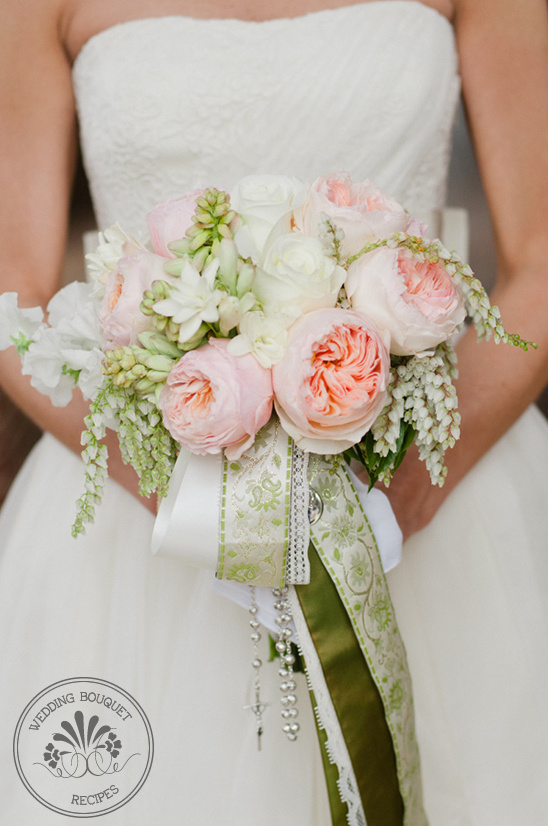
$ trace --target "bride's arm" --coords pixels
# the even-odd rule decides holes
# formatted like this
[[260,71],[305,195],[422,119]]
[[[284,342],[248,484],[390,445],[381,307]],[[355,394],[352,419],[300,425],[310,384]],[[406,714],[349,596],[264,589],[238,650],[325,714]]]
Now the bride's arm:
[[[41,0],[8,0],[0,29],[0,75],[4,80],[0,87],[0,191],[3,195],[0,210],[0,292],[17,291],[21,306],[46,305],[59,286],[66,240],[70,196],[76,150],[76,124],[70,66],[61,41],[59,16],[55,4]],[[29,378],[21,376],[20,361],[12,348],[0,354],[0,384],[18,406],[43,429],[52,433],[73,451],[80,452],[80,436],[88,406],[76,392],[73,402],[65,408],[54,408],[47,398],[31,388]],[[122,463],[113,437],[109,441],[110,474],[133,493],[137,494],[137,481],[133,469]]]
[[430,487],[426,473],[412,454],[397,473],[388,493],[406,537],[428,523],[446,496],[481,457],[537,397],[548,379],[548,10],[545,0],[527,0],[526,4],[510,0],[456,0],[455,26],[461,64],[464,97],[483,182],[494,224],[497,247],[498,277],[492,299],[500,308],[505,328],[539,344],[539,348],[525,353],[511,346],[476,342],[471,330],[459,345],[459,378],[457,387],[462,418],[461,439],[447,457],[448,477],[443,489]]

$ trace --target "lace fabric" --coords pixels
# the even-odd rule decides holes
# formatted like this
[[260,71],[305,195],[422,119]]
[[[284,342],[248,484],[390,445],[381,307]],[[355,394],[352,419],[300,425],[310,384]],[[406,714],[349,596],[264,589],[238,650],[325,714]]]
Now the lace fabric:
[[[347,170],[355,179],[371,178],[416,213],[443,206],[451,130],[459,86],[453,30],[447,20],[429,7],[407,0],[363,4],[289,20],[275,20],[255,25],[237,20],[198,20],[176,17],[132,21],[108,29],[87,42],[76,61],[73,74],[80,121],[84,157],[100,229],[119,221],[129,232],[144,232],[144,216],[155,204],[183,191],[209,185],[228,187],[249,172],[283,173],[309,180],[331,171]],[[203,72],[204,42],[207,46],[207,72]]]
[[308,558],[309,535],[310,537],[308,514],[309,492],[307,477],[307,470],[308,460],[307,455],[292,442],[292,468],[288,549],[286,570],[287,574],[287,582],[293,584],[306,584],[310,579],[310,568]]

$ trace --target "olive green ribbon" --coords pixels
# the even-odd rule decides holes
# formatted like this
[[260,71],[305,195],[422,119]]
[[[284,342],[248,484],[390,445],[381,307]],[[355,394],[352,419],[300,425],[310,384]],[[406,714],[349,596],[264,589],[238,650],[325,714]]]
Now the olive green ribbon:
[[[312,526],[310,555],[311,575],[310,585],[296,587],[298,598],[346,746],[360,795],[367,826],[426,826],[427,822],[423,807],[419,758],[415,732],[411,684],[403,643],[400,636],[375,540],[343,462],[336,457],[310,456],[309,482],[322,498],[324,509],[320,520]],[[332,772],[327,774],[334,826],[344,826],[347,816],[333,792]]]

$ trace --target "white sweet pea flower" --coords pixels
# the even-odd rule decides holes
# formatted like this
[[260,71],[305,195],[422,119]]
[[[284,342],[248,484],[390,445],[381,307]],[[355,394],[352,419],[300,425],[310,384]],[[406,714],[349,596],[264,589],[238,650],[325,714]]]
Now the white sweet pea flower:
[[319,309],[335,307],[338,295],[346,276],[345,270],[325,254],[322,244],[318,239],[305,236],[297,232],[278,237],[267,249],[262,266],[257,268],[254,284],[254,291],[261,302],[266,313],[270,315],[280,312],[288,313],[294,317],[296,312],[305,313]]
[[94,398],[104,379],[101,371],[102,353],[102,339],[99,321],[99,303],[93,299],[91,285],[75,282],[60,290],[48,304],[49,326],[42,325],[23,359],[23,373],[31,376],[31,384],[42,393],[50,397],[55,406],[64,406],[71,400],[73,388],[77,384],[86,398]]
[[197,332],[203,322],[214,323],[219,320],[219,314],[218,305],[223,295],[222,291],[215,289],[215,279],[219,266],[219,262],[216,258],[207,266],[202,274],[186,259],[183,264],[181,274],[171,289],[170,297],[154,304],[154,310],[161,315],[172,317],[174,322],[180,326],[178,341],[182,345]]
[[292,211],[303,204],[306,196],[306,186],[296,178],[274,175],[251,175],[241,179],[231,193],[231,204],[241,217],[243,225],[236,233],[236,242],[240,253],[244,258],[249,257],[257,261],[269,235],[278,222],[285,217],[287,221],[287,228],[283,231],[289,231],[289,227]]
[[63,348],[60,353],[65,360],[65,364],[67,369],[78,375],[77,382],[79,388],[84,398],[90,400],[94,399],[104,383],[105,378],[102,368],[104,353],[98,346],[88,351],[80,349]]
[[281,318],[273,317],[266,317],[263,312],[253,311],[245,314],[239,326],[240,334],[231,340],[228,345],[228,351],[233,355],[240,356],[248,353],[252,353],[262,367],[269,369],[283,358],[287,336],[286,326]]
[[[62,342],[61,353],[68,369],[81,372],[78,381],[78,385],[86,397],[90,397],[84,388],[97,384],[97,370],[103,358],[103,336],[101,331],[99,302],[93,298],[93,289],[91,285],[78,282],[73,282],[56,294],[48,305],[48,319],[51,326],[55,328]],[[97,387],[102,383],[102,378]]]
[[103,338],[99,321],[99,302],[94,298],[92,285],[79,282],[72,282],[54,295],[47,307],[49,325],[56,328],[68,348],[88,352],[94,349],[101,349]]
[[64,339],[55,327],[43,327],[38,332],[35,339],[23,357],[22,368],[22,374],[31,376],[31,385],[43,394],[49,396],[54,406],[62,407],[70,402],[75,384],[74,377],[64,371],[66,357],[63,352]]
[[43,312],[41,307],[27,308],[18,308],[17,293],[9,292],[0,295],[0,350],[4,350],[13,345],[21,337],[31,341],[43,324]]

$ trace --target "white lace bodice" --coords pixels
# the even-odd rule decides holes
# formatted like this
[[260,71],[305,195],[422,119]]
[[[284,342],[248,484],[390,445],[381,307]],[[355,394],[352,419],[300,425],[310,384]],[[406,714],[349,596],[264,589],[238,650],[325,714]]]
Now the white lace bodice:
[[451,24],[433,9],[413,0],[376,0],[366,3],[294,18],[257,22],[160,17],[121,23],[91,38],[82,49],[74,65],[74,81],[80,119],[84,157],[100,228],[118,221],[128,230],[141,231],[145,213],[159,201],[193,188],[209,185],[229,187],[236,179],[253,172],[281,173],[311,179],[331,171],[348,170],[355,179],[371,178],[417,214],[443,205],[451,129],[459,87],[454,39]]

